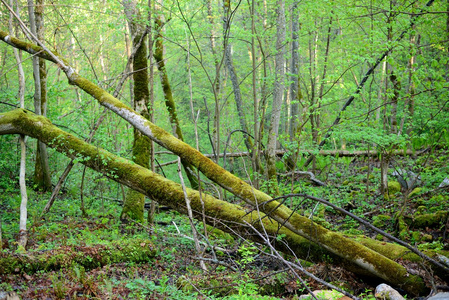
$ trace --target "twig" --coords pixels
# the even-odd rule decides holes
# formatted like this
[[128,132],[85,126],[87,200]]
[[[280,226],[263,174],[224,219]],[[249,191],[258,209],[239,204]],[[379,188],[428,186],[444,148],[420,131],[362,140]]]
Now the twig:
[[291,194],[287,195],[274,198],[269,201],[275,201],[281,199],[286,199],[290,197],[302,197],[317,201],[329,206],[342,213],[347,215],[380,234],[397,243],[405,247],[422,258],[430,262],[445,271],[449,274],[449,268],[445,266],[428,256],[423,253],[416,248],[403,241],[380,229],[376,227],[370,223],[357,216],[346,210],[333,204],[326,200],[313,196],[306,194]]
[[278,175],[282,177],[286,176],[290,176],[294,174],[305,175],[306,175],[310,176],[310,180],[320,186],[326,186],[327,184],[315,178],[315,176],[312,172],[304,171],[292,171],[294,172],[290,172],[283,174]]
[[230,269],[235,272],[239,270],[233,266],[226,263],[217,259],[201,257],[193,257],[193,259],[205,261],[211,262],[217,264],[222,265]]
[[[333,285],[317,277],[313,274],[305,270],[301,265],[287,261],[279,253],[273,246],[268,239],[267,239],[255,228],[247,222],[245,222],[264,242],[271,250],[272,254],[266,254],[272,257],[277,258],[289,267],[295,274],[294,269],[298,270],[302,273],[320,283],[349,297],[353,299],[360,300],[361,299]],[[298,278],[307,290],[312,297],[317,300],[317,297],[312,292],[309,287],[305,284],[304,280],[298,275],[297,276]]]

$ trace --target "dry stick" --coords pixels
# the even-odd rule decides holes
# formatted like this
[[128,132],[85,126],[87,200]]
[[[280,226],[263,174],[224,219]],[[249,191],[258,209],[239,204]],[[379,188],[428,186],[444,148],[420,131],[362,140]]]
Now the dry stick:
[[327,184],[315,178],[315,176],[312,172],[304,171],[292,171],[294,172],[290,172],[283,174],[279,175],[282,177],[284,177],[294,175],[296,174],[301,175],[308,175],[310,178],[310,180],[320,186],[326,186]]
[[[73,158],[69,163],[58,181],[58,182],[54,189],[50,198],[41,214],[41,217],[49,211],[55,200],[57,195],[58,195],[63,183],[67,177],[75,163]],[[127,64],[119,82],[113,94],[114,97],[117,97],[121,90],[125,81],[132,74],[129,72],[125,73],[129,68],[130,64],[142,42],[145,35],[143,35],[138,45],[133,51],[128,59]],[[89,135],[89,136],[86,140],[86,142],[90,143],[101,124],[104,120],[107,114],[108,110],[109,109],[105,108],[104,109]]]
[[[380,63],[390,52],[394,48],[391,45],[383,54],[380,58],[378,58],[372,67],[368,70],[360,83],[357,88],[354,94],[350,96],[350,97],[346,102],[338,113],[337,117],[329,128],[324,138],[318,146],[318,151],[322,148],[330,136],[332,132],[333,127],[334,127],[340,123],[342,113],[345,111],[348,106],[352,103],[355,98],[361,91],[370,76],[374,71]],[[402,31],[402,32],[392,45],[393,45],[401,40],[412,26],[414,25],[416,20],[419,15],[413,15],[412,19],[408,28]],[[312,154],[308,159],[304,165],[304,168],[308,166],[315,156]],[[425,7],[430,7],[435,0],[429,0]]]
[[[189,38],[187,35],[187,46],[189,51],[187,51],[187,63],[188,71],[189,93],[189,101],[191,112],[192,121],[194,122],[194,127],[196,146],[196,148],[199,152],[199,144],[198,125],[197,127],[200,111],[199,109],[195,119],[195,114],[193,104],[193,92],[191,72],[190,55],[190,47]],[[207,242],[208,240],[208,235],[206,223],[204,202],[202,195],[202,188],[199,170],[197,168],[195,176],[196,176],[198,181],[198,190],[202,207],[202,217],[204,232],[204,236]],[[215,252],[212,250],[213,255],[216,260]]]
[[[436,266],[449,273],[449,268],[445,266],[428,256],[423,253],[416,248],[403,241],[376,227],[370,223],[359,217],[344,209],[333,204],[326,200],[306,194],[291,194],[279,197],[269,200],[272,201],[282,199],[286,199],[290,197],[302,197],[317,201],[329,206],[340,212],[347,215],[380,234],[397,243],[405,247],[422,258],[430,262]],[[280,202],[282,203],[286,200]]]
[[[194,240],[195,247],[198,255],[201,255],[202,250],[199,244],[198,236],[197,235],[197,231],[193,221],[193,215],[192,210],[190,204],[190,200],[188,196],[182,174],[182,166],[180,157],[178,157],[178,173],[183,191],[185,199],[188,216],[190,225],[191,225],[192,233]],[[203,270],[207,272],[207,269],[204,263],[204,261],[200,261],[200,265]]]
[[297,275],[297,277],[313,298],[317,300],[316,296],[310,289],[306,284],[302,278],[295,272],[295,269],[299,270],[302,273],[320,283],[349,297],[353,299],[359,300],[361,299],[331,284],[317,277],[313,274],[305,270],[301,265],[287,261],[279,253],[273,246],[268,239],[264,236],[255,228],[247,222],[245,222],[264,242],[270,249],[273,254],[266,254],[273,257],[278,259],[288,266],[289,269],[293,271],[293,273]]

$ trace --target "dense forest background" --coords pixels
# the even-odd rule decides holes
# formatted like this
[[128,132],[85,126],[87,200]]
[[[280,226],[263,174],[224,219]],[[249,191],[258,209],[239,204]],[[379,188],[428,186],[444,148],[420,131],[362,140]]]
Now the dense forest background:
[[[285,37],[280,49],[276,49],[278,2],[268,1],[231,3],[229,11],[223,10],[223,3],[201,2],[164,2],[153,15],[166,20],[161,31],[166,71],[176,105],[176,109],[185,140],[191,145],[196,146],[194,124],[197,124],[199,151],[208,154],[245,151],[244,134],[236,132],[228,139],[230,133],[240,129],[259,139],[259,143],[266,145],[273,111],[273,86],[276,79],[275,58],[278,52],[283,51],[285,75],[282,79],[282,96],[277,149],[295,151],[304,149],[314,151],[330,128],[333,132],[323,149],[355,149],[360,150],[421,149],[436,142],[444,143],[447,139],[447,83],[448,61],[447,52],[448,26],[447,3],[435,2],[429,7],[420,2],[363,2],[347,3],[327,2],[316,4],[285,2]],[[56,3],[45,3],[45,41],[48,47],[67,59],[81,74],[112,93],[120,77],[128,75],[126,64],[131,48],[128,25],[122,6],[118,1],[66,3],[60,1]],[[103,110],[89,96],[68,85],[57,66],[48,64],[48,118],[80,135],[91,130]],[[128,158],[132,139],[131,128],[117,116],[108,113],[107,119],[98,130],[94,140],[103,147]],[[2,112],[17,106],[18,82],[11,47],[2,44]],[[154,122],[170,131],[170,123],[158,72],[154,70]],[[33,102],[34,86],[31,60],[23,64],[26,78],[25,107],[34,111]],[[388,50],[388,53],[364,83],[364,87],[344,112],[339,114],[347,99],[355,94],[365,75]],[[132,107],[132,80],[127,80],[118,98]],[[241,106],[237,106],[228,63],[231,64],[239,89]],[[141,22],[156,30],[147,20],[148,3],[141,2]],[[9,12],[3,7],[2,24],[9,24]],[[62,159],[55,153],[52,173],[63,171],[54,165]],[[230,48],[230,63],[225,58],[225,46]],[[229,21],[228,28],[223,27],[224,13]],[[338,126],[330,127],[339,115],[341,119]],[[22,6],[22,18],[27,19],[27,9]],[[11,137],[3,137],[6,150]]]
[[[80,74],[159,126],[198,150],[220,166],[273,197],[291,194],[306,194],[322,198],[368,219],[397,237],[412,243],[426,243],[439,250],[448,250],[448,195],[443,183],[449,175],[448,157],[449,131],[449,1],[292,1],[288,0],[214,1],[62,1],[36,0],[37,34],[41,42]],[[104,108],[80,87],[68,82],[61,65],[48,62],[41,67],[46,87],[43,105],[36,104],[36,66],[31,55],[7,44],[5,34],[0,45],[0,113],[7,113],[21,107],[20,98],[24,100],[24,109],[44,115],[57,127],[98,147],[151,169],[167,178],[231,203],[243,204],[240,199],[212,180],[185,170],[190,168],[184,158],[182,176],[178,172],[182,162],[159,143],[151,143],[145,164],[139,163],[138,130],[120,116]],[[65,180],[52,210],[67,216],[88,216],[110,226],[118,221],[144,224],[142,215],[133,211],[129,190],[109,176],[88,169],[76,162]],[[30,248],[39,247],[38,233],[44,207],[71,159],[51,147],[45,148],[30,137],[26,142],[26,183],[29,195],[29,214]],[[5,251],[11,251],[19,233],[19,208],[21,200],[19,182],[21,147],[17,135],[0,135],[0,222]],[[0,5],[1,32],[37,44],[19,23],[31,28],[29,8],[34,1],[3,1]],[[281,203],[302,214],[322,219],[320,224],[329,229],[347,230],[349,234],[358,234],[364,231],[343,216],[328,215],[332,210],[295,198],[289,198]],[[418,209],[420,214],[444,212],[435,229],[421,228],[414,234],[400,222],[402,216],[413,215]],[[136,99],[143,88],[137,76],[145,68],[147,100]],[[48,174],[42,166],[41,152],[48,152]],[[83,282],[84,294],[93,294],[95,289]],[[150,208],[151,199],[142,197],[141,207]],[[119,225],[124,235],[137,230]],[[149,223],[166,217],[150,215]],[[249,251],[251,258],[257,252],[252,243]],[[15,11],[22,22],[12,15],[8,7]],[[125,292],[137,293],[134,285]]]

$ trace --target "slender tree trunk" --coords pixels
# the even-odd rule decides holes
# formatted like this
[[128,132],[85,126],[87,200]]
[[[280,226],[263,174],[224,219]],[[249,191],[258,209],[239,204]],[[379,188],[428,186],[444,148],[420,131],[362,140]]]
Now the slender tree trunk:
[[[207,8],[208,20],[210,24],[211,28],[210,37],[210,44],[213,57],[214,61],[215,73],[214,85],[213,83],[212,88],[215,102],[214,117],[214,142],[212,146],[214,149],[213,153],[220,153],[220,133],[221,135],[220,126],[220,107],[219,103],[221,87],[221,80],[220,75],[221,63],[218,58],[217,48],[216,41],[216,34],[214,18],[213,13],[211,0],[207,0]],[[219,163],[218,162],[218,157],[215,157],[215,162]]]
[[284,94],[285,75],[285,71],[284,67],[285,63],[285,42],[286,34],[285,11],[285,0],[279,0],[277,3],[277,28],[276,49],[277,51],[275,59],[275,79],[274,86],[272,110],[270,127],[267,145],[267,175],[269,182],[270,180],[272,194],[278,195],[279,191],[277,183],[276,170],[276,157],[275,152],[277,145],[279,127],[283,94]]
[[300,28],[299,27],[299,17],[298,2],[295,1],[292,6],[291,10],[292,18],[291,28],[292,32],[291,53],[291,76],[290,80],[291,82],[289,91],[291,100],[290,111],[290,117],[289,136],[291,142],[296,142],[296,150],[293,150],[292,155],[288,156],[287,162],[287,166],[290,171],[293,171],[296,167],[298,155],[300,129],[299,125],[302,121],[301,118],[301,114],[299,110],[300,104],[302,100],[302,96],[299,79],[299,46],[298,37]]
[[[311,129],[312,144],[317,146],[318,136],[318,124],[316,124],[317,117],[318,113],[318,107],[319,103],[316,99],[317,93],[317,85],[318,77],[317,72],[318,46],[318,33],[315,31],[310,33],[310,37],[308,45],[309,47],[309,75],[310,79],[309,112],[309,118]],[[312,165],[312,172],[315,172],[316,164],[316,160],[313,156]],[[318,27],[317,21],[315,19],[315,26]]]
[[[155,41],[156,48],[155,46],[154,56],[160,75],[161,82],[164,94],[165,100],[165,104],[167,108],[169,115],[170,121],[172,128],[174,134],[179,140],[184,141],[182,132],[177,115],[176,107],[167,73],[163,54],[164,52],[162,29],[163,29],[163,23],[162,16],[160,15],[155,18],[155,30],[157,31],[157,35]],[[188,179],[192,188],[197,189],[198,187],[198,181],[192,172],[194,171],[192,166],[184,160],[181,161],[185,170]]]
[[251,33],[252,33],[251,40],[251,51],[252,73],[252,85],[253,107],[253,121],[254,125],[253,129],[254,139],[252,156],[252,160],[253,176],[252,182],[255,188],[259,188],[259,174],[261,174],[263,170],[261,163],[260,156],[260,152],[258,148],[260,144],[259,125],[259,100],[257,96],[257,81],[256,62],[255,37],[256,33],[255,26],[255,0],[251,0]]
[[[40,115],[46,116],[47,104],[47,100],[46,83],[47,79],[46,68],[46,64],[44,59],[37,57],[33,57],[33,70],[35,86],[34,99],[34,105],[36,113]],[[50,172],[48,160],[48,154],[46,149],[46,145],[38,141],[37,140],[36,153],[36,157],[34,177],[34,183],[39,190],[48,191],[52,188]],[[27,0],[31,32],[40,40],[44,40],[44,24],[43,20],[44,0],[36,0],[36,6],[34,5],[33,0]]]
[[[415,68],[416,57],[414,53],[417,45],[417,41],[415,32],[412,32],[410,36],[410,58],[408,64],[408,77],[407,96],[405,100],[403,112],[403,116],[400,123],[398,134],[399,135],[403,134],[406,119],[412,119],[414,112],[414,107],[415,99],[414,101],[415,87],[416,89],[415,83],[413,79],[413,75],[415,71],[416,67]],[[412,128],[410,127],[405,131],[410,135]],[[413,24],[412,29],[414,30],[417,26]]]
[[[248,129],[244,110],[245,110],[241,94],[239,82],[233,62],[232,58],[230,38],[230,32],[231,28],[230,25],[232,17],[231,10],[231,4],[230,0],[225,0],[223,3],[224,15],[223,19],[224,53],[224,63],[228,71],[233,87],[235,101],[240,125],[241,128],[244,132],[249,133]],[[253,144],[251,140],[249,135],[245,134],[244,142],[247,150],[251,152],[253,148]]]
[[[386,77],[384,83],[384,91],[382,99],[383,103],[383,117],[383,128],[385,132],[394,132],[392,125],[392,119],[389,120],[387,113],[388,109],[388,104],[389,100],[387,97],[391,80],[394,86],[396,78],[394,74],[390,72],[391,67],[388,61],[388,55],[391,53],[387,52],[385,59],[385,76],[388,77],[388,73],[390,75],[390,81],[389,82]],[[386,154],[387,149],[381,149],[384,153],[381,157],[380,168],[381,166],[381,173],[380,192],[384,195],[388,195],[388,177],[389,157],[387,153]],[[392,24],[393,18],[392,11],[393,7],[392,1],[390,1],[390,12],[387,19],[387,44],[391,43],[392,37]],[[393,99],[392,113],[396,114],[396,106]]]
[[[149,91],[150,105],[149,107],[150,121],[154,123],[154,77],[153,54],[153,46],[154,42],[153,37],[153,19],[154,1],[148,0],[148,24],[149,24],[147,28],[148,32],[148,47],[149,69]],[[147,220],[150,225],[154,225],[154,217],[156,210],[156,201],[153,199],[151,199],[150,210],[149,208]],[[152,139],[150,142],[150,169],[153,173],[155,170],[155,165],[154,163],[155,159],[155,155],[154,142]]]
[[299,108],[299,103],[302,99],[302,97],[299,82],[299,44],[298,40],[299,28],[299,18],[298,3],[295,1],[292,7],[292,25],[291,59],[291,82],[290,87],[291,109],[291,116],[289,129],[290,141],[296,140],[298,132],[300,119]]
[[[150,119],[148,108],[149,104],[148,74],[147,51],[147,46],[145,36],[146,28],[140,24],[140,14],[136,6],[136,2],[131,0],[127,0],[123,2],[125,13],[127,17],[134,51],[136,51],[133,60],[132,67],[134,71],[133,75],[134,87],[133,95],[134,101],[134,109],[144,117]],[[135,190],[129,189],[126,195],[120,219],[130,218],[144,223],[144,212],[145,196]],[[150,140],[134,127],[133,158],[134,162],[146,168],[149,168],[150,152],[151,144]]]
[[[27,244],[27,202],[28,198],[27,193],[25,178],[26,174],[26,136],[21,134],[19,138],[21,153],[20,165],[19,178],[19,182],[21,197],[19,231],[18,245],[25,248]],[[18,70],[18,79],[19,85],[18,96],[20,103],[20,107],[24,109],[25,83],[25,77],[22,64],[22,56],[21,51],[14,48],[13,50]],[[17,0],[13,4],[13,0],[10,0],[10,6],[15,8],[16,14],[19,15],[19,5]],[[10,32],[13,32],[13,17],[11,13],[9,20],[9,28]],[[16,33],[18,31],[16,27]]]
[[399,98],[399,94],[401,87],[399,80],[392,70],[390,77],[390,80],[392,84],[393,91],[393,95],[391,99],[391,109],[390,124],[391,132],[397,134],[399,133],[398,127],[397,116],[397,110]]

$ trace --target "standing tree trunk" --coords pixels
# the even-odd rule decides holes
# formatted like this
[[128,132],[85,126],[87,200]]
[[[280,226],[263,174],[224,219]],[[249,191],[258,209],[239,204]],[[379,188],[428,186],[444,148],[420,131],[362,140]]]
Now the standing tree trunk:
[[220,70],[222,65],[218,58],[217,48],[216,41],[216,35],[214,18],[213,13],[211,0],[207,0],[207,9],[208,19],[211,27],[210,44],[213,57],[214,61],[215,73],[214,84],[212,84],[212,88],[214,96],[215,103],[214,116],[214,130],[213,141],[212,146],[216,155],[215,162],[218,163],[218,155],[220,152],[220,108],[219,101],[221,86]]
[[[20,164],[19,179],[19,183],[21,195],[20,215],[19,228],[19,236],[18,245],[25,248],[27,244],[27,225],[26,227],[27,219],[27,192],[25,179],[26,165],[26,135],[20,135],[19,142],[20,140],[21,155]],[[25,77],[22,64],[22,58],[21,51],[15,49],[13,50],[17,65],[18,69],[18,77],[19,85],[18,96],[20,103],[20,107],[24,109],[25,83]],[[10,2],[11,7],[16,7],[16,14],[19,15],[19,6],[17,0],[16,0],[14,5],[12,0]],[[11,12],[9,22],[9,28],[10,32],[13,32],[13,17]],[[16,30],[17,33],[17,27]]]
[[[387,110],[389,99],[388,100],[389,88],[389,80],[386,79],[390,73],[390,80],[395,86],[395,75],[390,71],[391,67],[388,62],[388,58],[389,52],[386,53],[384,65],[385,69],[384,92],[382,99],[383,103],[383,126],[384,132],[393,132],[392,122],[388,121],[396,121],[395,117],[392,119],[388,120]],[[381,157],[381,161],[380,163],[381,169],[381,173],[380,192],[384,195],[388,195],[388,177],[389,157],[386,153],[387,149],[382,149],[384,153]],[[392,14],[393,4],[390,0],[390,12],[387,18],[387,44],[390,44],[392,40],[392,24],[394,17],[393,12]],[[396,106],[393,99],[392,109],[392,114],[396,115]]]
[[252,157],[253,177],[252,182],[255,188],[259,188],[259,174],[263,173],[263,169],[260,158],[260,146],[259,115],[259,100],[257,96],[257,84],[256,62],[255,37],[256,33],[255,26],[255,0],[251,0],[251,34],[252,32],[251,41],[251,51],[252,73],[252,85],[253,107],[254,139]]
[[[299,45],[298,41],[299,27],[299,18],[298,3],[294,2],[291,10],[292,18],[291,28],[292,32],[291,53],[291,72],[290,96],[291,101],[290,104],[290,121],[289,131],[290,141],[296,141],[297,143],[296,149],[299,149],[299,131],[300,117],[299,106],[302,96],[299,81]],[[294,151],[293,155],[288,156],[287,163],[289,170],[295,170],[298,155],[298,151]]]
[[[155,41],[155,48],[154,55],[160,75],[161,82],[164,94],[165,102],[174,134],[179,140],[184,141],[182,132],[177,115],[176,106],[174,101],[171,87],[166,70],[165,63],[163,55],[164,51],[162,31],[163,25],[163,21],[161,15],[160,15],[155,18],[155,30],[157,31],[157,35]],[[182,164],[186,172],[189,181],[192,188],[197,189],[198,187],[198,181],[193,172],[193,167],[188,163],[182,159]]]
[[290,87],[291,109],[291,117],[289,129],[290,140],[292,141],[296,140],[299,128],[299,103],[302,98],[299,82],[299,45],[298,41],[299,27],[299,14],[298,9],[297,2],[295,2],[292,7],[292,20],[291,27],[292,33],[291,52],[291,83]]
[[[128,20],[133,47],[136,52],[134,57],[132,66],[134,71],[133,75],[134,87],[133,91],[134,105],[134,109],[147,119],[150,119],[148,107],[149,103],[148,75],[147,50],[145,35],[146,28],[140,23],[140,14],[136,7],[136,2],[132,0],[123,1],[124,10]],[[130,218],[144,223],[144,212],[145,196],[135,190],[129,189],[127,192],[123,208],[120,219]],[[146,168],[149,168],[150,152],[151,144],[150,140],[134,127],[133,156],[134,162]]]
[[[415,29],[416,25],[412,25],[412,31],[410,35],[410,58],[408,64],[408,79],[407,94],[404,105],[403,114],[399,127],[398,135],[401,135],[404,131],[404,126],[407,119],[411,119],[414,113],[415,99],[414,100],[415,88],[416,88],[414,78],[413,80],[413,75],[416,69],[415,62],[416,64],[416,58],[414,49],[416,49],[418,43],[416,37]],[[411,132],[412,128],[410,127],[405,131],[409,135]]]
[[[230,25],[232,17],[230,4],[231,6],[230,0],[225,0],[223,4],[224,14],[223,18],[224,54],[224,62],[229,74],[233,87],[235,101],[240,125],[241,129],[246,133],[249,133],[248,128],[246,122],[243,102],[240,89],[239,81],[237,77],[236,71],[233,63],[231,51],[231,45],[229,41],[230,31]],[[253,149],[252,142],[248,134],[244,134],[244,142],[247,149],[250,153]]]
[[[153,37],[152,18],[153,20],[152,14],[154,6],[152,1],[148,0],[148,24],[149,24],[147,28],[148,32],[148,48],[149,70],[149,93],[150,105],[149,107],[150,121],[154,123],[154,78],[153,55],[153,44],[154,42]],[[148,213],[147,220],[150,225],[154,225],[154,217],[156,210],[156,201],[153,199],[151,199],[150,210],[149,208]],[[155,156],[154,141],[151,140],[150,153],[150,169],[153,173],[155,170],[155,166],[154,162],[155,160]]]
[[[47,100],[46,83],[47,79],[46,68],[46,64],[44,58],[33,57],[33,70],[35,86],[34,99],[34,104],[35,110],[38,115],[46,116],[47,110]],[[44,191],[50,191],[52,187],[46,145],[41,142],[37,141],[35,169],[34,176],[34,183],[37,189]],[[43,20],[44,0],[36,0],[36,5],[35,7],[32,0],[27,0],[28,7],[31,32],[40,40],[44,40],[44,24]]]
[[267,160],[267,178],[270,182],[270,192],[274,195],[278,195],[279,193],[276,176],[276,157],[275,153],[277,142],[279,127],[283,95],[284,91],[285,69],[284,71],[285,55],[285,40],[286,34],[285,11],[285,4],[284,0],[279,0],[277,7],[277,28],[276,51],[277,51],[275,59],[275,78],[273,96],[272,110],[270,128],[268,136],[266,160]]

